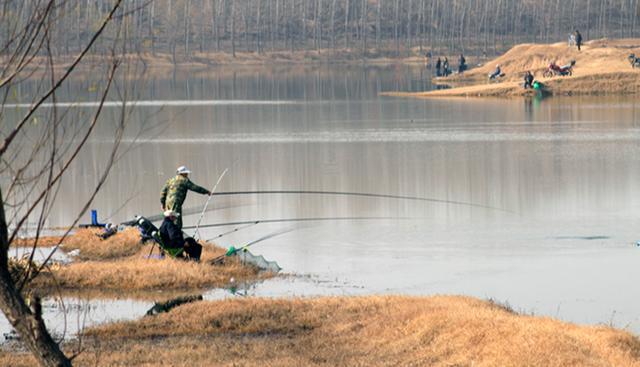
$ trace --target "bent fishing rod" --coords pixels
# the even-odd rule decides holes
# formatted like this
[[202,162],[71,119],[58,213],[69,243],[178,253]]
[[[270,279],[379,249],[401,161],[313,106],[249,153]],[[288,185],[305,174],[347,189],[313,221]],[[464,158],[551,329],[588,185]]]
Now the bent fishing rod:
[[[231,204],[220,205],[205,209],[207,212],[220,210],[232,208],[236,208],[250,205],[254,204],[239,204],[229,203]],[[200,207],[191,207],[183,210],[183,217],[190,215],[199,213],[201,211]],[[148,221],[153,222],[160,221],[164,219],[164,214],[161,214],[145,217]],[[121,221],[120,225],[128,226],[132,226],[136,224],[136,219],[128,221],[122,222]],[[195,226],[191,226],[184,229],[191,229],[195,228]]]
[[514,214],[514,212],[504,209],[481,204],[466,202],[440,199],[414,196],[409,196],[382,194],[353,192],[331,191],[305,190],[259,190],[255,191],[234,191],[213,193],[213,195],[242,195],[287,194],[314,195],[327,195],[350,196],[374,198],[381,198],[407,200],[429,202],[457,205],[480,208],[510,213]]

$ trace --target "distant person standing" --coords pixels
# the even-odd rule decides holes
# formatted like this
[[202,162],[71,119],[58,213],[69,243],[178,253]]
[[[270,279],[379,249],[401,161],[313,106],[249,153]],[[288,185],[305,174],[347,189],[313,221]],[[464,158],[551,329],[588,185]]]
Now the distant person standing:
[[449,75],[450,74],[449,63],[448,58],[446,57],[444,58],[443,67],[443,73],[445,77]]
[[581,49],[581,47],[583,40],[583,38],[581,34],[577,29],[575,32],[575,41],[578,51],[582,50]]
[[439,56],[436,62],[436,76],[439,77],[441,76],[441,72],[442,62]]
[[572,33],[570,33],[568,37],[568,47],[573,47],[575,44],[575,35]]
[[524,89],[534,88],[533,87],[534,75],[530,72],[532,71],[527,71],[525,75],[524,76]]
[[466,60],[462,53],[461,55],[460,53],[459,62],[458,73],[461,74],[466,70]]

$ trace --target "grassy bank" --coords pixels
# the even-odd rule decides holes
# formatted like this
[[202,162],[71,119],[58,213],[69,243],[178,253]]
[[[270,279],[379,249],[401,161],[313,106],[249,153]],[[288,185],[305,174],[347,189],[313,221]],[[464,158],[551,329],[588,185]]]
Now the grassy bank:
[[[623,39],[621,40],[600,40],[589,42],[579,52],[575,47],[569,48],[566,43],[546,44],[524,44],[516,46],[503,55],[461,75],[455,75],[445,78],[436,78],[435,82],[452,86],[452,88],[416,93],[395,92],[383,93],[388,96],[421,98],[444,97],[495,97],[532,95],[534,91],[522,89],[523,74],[527,71],[532,71],[537,79],[544,84],[546,92],[551,95],[569,95],[640,94],[640,69],[633,69],[626,58],[632,53],[640,56],[640,39]],[[572,76],[545,78],[541,75],[552,61],[560,65],[568,64],[572,60],[576,61]],[[501,83],[487,83],[487,77],[499,64],[506,75]]]
[[[259,275],[257,269],[242,264],[231,258],[221,265],[208,265],[207,261],[223,254],[227,251],[210,243],[203,243],[202,261],[197,263],[168,258],[162,259],[148,259],[151,243],[141,244],[137,229],[130,228],[103,241],[96,236],[97,231],[90,229],[80,229],[64,241],[60,249],[67,253],[80,251],[72,263],[52,266],[34,281],[33,288],[46,293],[59,290],[82,292],[134,292],[162,290],[167,291],[178,291],[199,290],[227,285],[231,277],[241,282],[262,278],[269,275]],[[155,255],[159,248],[155,245]]]
[[[168,313],[141,319],[137,321],[112,324],[90,329],[85,336],[86,349],[74,363],[79,366],[96,365],[154,365],[193,366],[197,365],[246,366],[278,365],[283,366],[507,366],[640,366],[640,340],[626,332],[604,327],[579,326],[547,318],[520,315],[493,303],[466,297],[393,297],[326,298],[282,300],[238,299],[215,302],[200,302],[179,307]],[[28,366],[33,361],[28,355],[4,353],[0,358],[1,365]]]

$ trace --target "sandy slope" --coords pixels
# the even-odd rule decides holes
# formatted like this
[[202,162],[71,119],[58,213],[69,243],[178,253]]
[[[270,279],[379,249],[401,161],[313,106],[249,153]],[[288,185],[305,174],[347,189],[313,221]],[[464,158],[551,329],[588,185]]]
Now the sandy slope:
[[[630,53],[640,54],[640,39],[622,39],[620,40],[600,40],[588,42],[579,52],[576,48],[568,48],[565,43],[548,44],[522,44],[514,47],[506,53],[480,67],[473,69],[461,76],[456,75],[448,78],[438,78],[435,82],[451,84],[455,88],[415,93],[391,92],[385,94],[390,96],[409,97],[470,96],[515,96],[533,93],[522,90],[521,83],[523,75],[527,70],[532,71],[538,80],[544,83],[547,92],[554,95],[619,94],[640,94],[640,68],[633,69],[627,59]],[[553,60],[560,65],[568,64],[572,60],[576,61],[573,76],[565,77],[543,78],[542,73]],[[487,84],[487,75],[492,72],[498,63],[506,75],[505,80],[499,83]]]

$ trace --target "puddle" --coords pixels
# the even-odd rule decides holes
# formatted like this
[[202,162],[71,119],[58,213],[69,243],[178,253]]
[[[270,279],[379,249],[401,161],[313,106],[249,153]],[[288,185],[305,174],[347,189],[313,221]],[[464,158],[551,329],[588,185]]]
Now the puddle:
[[[93,299],[89,300],[79,298],[65,297],[58,301],[46,298],[43,302],[42,314],[48,329],[52,334],[55,340],[70,339],[75,337],[84,328],[108,322],[137,319],[142,316],[153,306],[153,302],[141,301],[126,299],[111,299],[107,300]],[[12,328],[5,316],[0,313],[0,344],[14,339]]]
[[[314,276],[285,275],[255,283],[229,283],[227,288],[216,288],[199,295],[178,298],[158,303],[129,299],[86,299],[75,297],[63,297],[61,301],[46,298],[43,302],[43,317],[49,330],[56,340],[70,340],[77,336],[79,331],[89,327],[111,322],[133,320],[143,317],[148,314],[158,313],[158,309],[165,308],[167,304],[178,303],[184,303],[185,298],[200,297],[205,300],[220,300],[241,297],[301,297],[325,295],[353,295],[366,293],[364,288],[336,280],[324,279]],[[10,325],[4,315],[0,314],[0,344],[15,340],[15,336]]]
[[[53,252],[51,259],[51,261],[65,264],[70,262],[74,259],[60,249],[54,252],[53,253],[54,247],[39,247],[35,249],[34,260],[37,264],[43,261]],[[30,254],[33,249],[32,247],[12,247],[9,251],[9,256],[13,258],[21,258]]]

